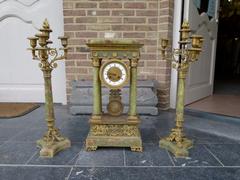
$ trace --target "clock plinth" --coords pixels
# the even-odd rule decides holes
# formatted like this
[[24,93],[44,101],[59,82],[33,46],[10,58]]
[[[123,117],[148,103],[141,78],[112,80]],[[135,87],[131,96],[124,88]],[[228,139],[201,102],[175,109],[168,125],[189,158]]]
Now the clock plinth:
[[[90,124],[90,130],[86,142],[86,151],[95,150],[99,147],[130,147],[132,151],[142,152],[142,142],[139,128],[140,120],[137,114],[136,95],[137,97],[137,67],[140,56],[140,49],[143,45],[131,40],[94,40],[87,43],[91,51],[91,56],[93,68],[93,112],[89,122]],[[130,84],[129,101],[129,110],[128,114],[122,114],[124,106],[121,101],[121,88],[128,83]],[[110,89],[109,98],[109,102],[107,106],[107,112],[102,112],[102,99],[101,90],[102,84]]]
[[117,116],[112,116],[107,114],[103,114],[101,118],[102,119],[96,119],[93,116],[90,120],[90,131],[86,140],[86,150],[90,151],[95,150],[99,147],[130,147],[132,151],[137,151],[141,152],[142,150],[142,142],[140,132],[138,126],[140,122],[138,118],[135,119],[135,121],[128,121],[128,116],[124,115]]

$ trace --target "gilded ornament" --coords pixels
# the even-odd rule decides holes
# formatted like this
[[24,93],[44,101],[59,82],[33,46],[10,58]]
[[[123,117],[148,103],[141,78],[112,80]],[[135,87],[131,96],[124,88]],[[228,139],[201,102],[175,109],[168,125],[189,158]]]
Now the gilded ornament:
[[[91,51],[98,52],[98,56],[93,59],[93,112],[90,121],[90,130],[86,142],[86,150],[90,151],[95,150],[99,147],[130,147],[132,151],[142,152],[142,142],[139,129],[139,124],[140,122],[137,115],[136,106],[136,95],[137,69],[130,66],[129,64],[134,64],[136,67],[139,57],[139,50],[142,45],[133,41],[119,40],[92,40],[87,44]],[[123,110],[124,106],[121,99],[121,89],[130,81],[130,106],[128,114],[123,114]],[[106,86],[110,90],[109,98],[109,102],[107,106],[107,112],[102,112],[102,98],[101,89],[102,85]],[[99,63],[101,59],[101,55],[104,56],[104,60],[103,64]],[[125,56],[125,60],[121,59]]]
[[[189,38],[189,34],[191,31],[188,22],[183,22],[182,27],[180,31],[181,35],[181,40],[179,41],[180,49],[174,49],[171,57],[166,57],[166,50],[168,43],[168,39],[161,39],[161,49],[162,57],[167,60],[172,62],[172,67],[178,71],[178,85],[177,96],[176,117],[176,121],[175,128],[172,129],[170,135],[166,137],[161,139],[159,143],[160,147],[164,148],[168,150],[173,153],[177,157],[186,157],[189,155],[188,151],[193,145],[192,141],[186,138],[183,131],[184,115],[184,105],[185,83],[186,77],[189,69],[190,63],[198,60],[199,55],[201,51],[203,40],[202,36],[197,35],[193,35]],[[188,46],[190,43],[192,46],[190,49]]]
[[63,50],[63,55],[59,56],[56,48],[52,48],[47,46],[52,42],[48,40],[52,31],[47,20],[44,20],[43,24],[39,34],[34,37],[27,38],[30,40],[30,46],[29,50],[31,50],[32,54],[32,58],[39,61],[39,68],[42,70],[45,84],[45,108],[46,112],[47,131],[40,140],[37,141],[37,145],[41,148],[40,152],[40,156],[45,157],[51,158],[58,152],[65,149],[70,147],[71,143],[69,139],[61,135],[59,130],[55,126],[55,122],[53,102],[51,75],[52,70],[57,67],[56,61],[64,59],[67,57],[67,37],[60,37],[61,42],[63,47],[59,50]]

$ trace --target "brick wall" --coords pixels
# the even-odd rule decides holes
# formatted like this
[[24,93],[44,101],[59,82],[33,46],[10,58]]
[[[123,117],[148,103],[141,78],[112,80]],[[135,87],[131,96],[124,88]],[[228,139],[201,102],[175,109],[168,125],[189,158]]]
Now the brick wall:
[[139,69],[139,79],[153,79],[159,81],[159,107],[165,109],[169,107],[170,68],[170,65],[161,59],[159,50],[160,40],[161,37],[167,37],[171,39],[172,35],[173,7],[173,0],[64,0],[64,23],[65,35],[70,36],[69,43],[70,51],[69,56],[66,62],[67,91],[68,99],[71,93],[71,83],[73,80],[88,79],[92,79],[92,73],[91,62],[88,56],[89,55],[89,51],[85,44],[88,39],[100,38],[104,38],[107,33],[114,33],[114,38],[128,38],[135,39],[144,44],[141,54],[141,59]]

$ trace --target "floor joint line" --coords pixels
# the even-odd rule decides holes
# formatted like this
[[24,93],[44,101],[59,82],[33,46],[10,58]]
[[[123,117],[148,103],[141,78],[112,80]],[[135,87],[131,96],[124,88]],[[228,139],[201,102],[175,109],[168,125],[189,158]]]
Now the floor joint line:
[[215,156],[211,150],[210,152],[210,148],[209,150],[205,145],[203,145],[206,150],[221,164],[221,166],[225,167],[224,166],[224,165],[219,159],[216,155]]

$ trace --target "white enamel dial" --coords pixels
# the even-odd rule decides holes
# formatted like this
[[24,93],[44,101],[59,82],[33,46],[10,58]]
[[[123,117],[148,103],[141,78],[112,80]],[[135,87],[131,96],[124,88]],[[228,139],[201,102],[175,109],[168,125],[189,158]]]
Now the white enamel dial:
[[113,61],[113,62],[108,63],[103,67],[102,74],[102,78],[105,82],[107,84],[111,87],[118,87],[122,85],[127,79],[127,70],[125,65],[121,63]]

